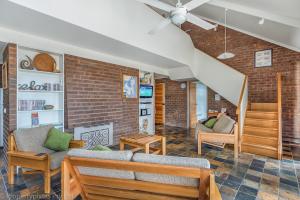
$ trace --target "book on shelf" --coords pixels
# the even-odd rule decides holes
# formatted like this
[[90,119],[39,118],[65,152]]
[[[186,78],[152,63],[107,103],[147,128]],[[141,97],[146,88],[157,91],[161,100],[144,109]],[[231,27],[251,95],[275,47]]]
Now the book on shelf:
[[45,100],[19,100],[18,106],[18,110],[21,111],[26,111],[39,110],[43,110],[46,102]]
[[31,116],[32,126],[33,127],[38,127],[39,125],[39,116],[38,112],[32,112]]

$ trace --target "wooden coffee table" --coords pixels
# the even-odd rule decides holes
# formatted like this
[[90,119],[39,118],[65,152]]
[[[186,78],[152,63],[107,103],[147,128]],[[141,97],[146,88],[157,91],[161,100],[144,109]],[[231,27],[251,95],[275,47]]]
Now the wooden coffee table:
[[[125,145],[128,145],[134,148],[130,150],[133,152],[137,152],[135,151],[143,150],[148,154],[158,154],[165,155],[166,153],[166,141],[165,137],[156,135],[138,134],[133,134],[131,135],[125,136],[120,138],[120,150],[124,150]],[[161,143],[159,148],[150,147],[151,143],[152,144],[158,142],[160,142]]]

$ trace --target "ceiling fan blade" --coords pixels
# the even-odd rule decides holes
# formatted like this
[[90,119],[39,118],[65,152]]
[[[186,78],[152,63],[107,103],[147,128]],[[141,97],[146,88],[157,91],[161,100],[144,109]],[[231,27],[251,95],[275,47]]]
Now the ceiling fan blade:
[[169,12],[175,9],[176,8],[172,6],[162,2],[158,0],[136,0],[140,2],[156,8],[158,8],[165,11]]
[[186,7],[188,11],[190,11],[202,5],[203,4],[207,3],[207,2],[211,0],[193,0],[189,2],[184,5],[184,7]]
[[187,21],[188,21],[204,29],[209,30],[215,28],[216,26],[205,21],[194,15],[190,13],[188,13],[187,16]]
[[168,18],[164,19],[164,20],[160,22],[160,24],[153,29],[148,32],[148,34],[153,35],[157,32],[165,27],[169,24],[171,23],[171,19],[169,18]]

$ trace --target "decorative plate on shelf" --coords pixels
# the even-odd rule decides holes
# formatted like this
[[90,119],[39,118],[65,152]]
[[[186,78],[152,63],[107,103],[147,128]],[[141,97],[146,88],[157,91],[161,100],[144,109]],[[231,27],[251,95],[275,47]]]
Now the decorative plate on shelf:
[[46,53],[43,53],[39,54],[34,57],[33,64],[37,70],[41,71],[50,72],[54,72],[52,71],[56,70],[56,62],[54,58],[48,54]]

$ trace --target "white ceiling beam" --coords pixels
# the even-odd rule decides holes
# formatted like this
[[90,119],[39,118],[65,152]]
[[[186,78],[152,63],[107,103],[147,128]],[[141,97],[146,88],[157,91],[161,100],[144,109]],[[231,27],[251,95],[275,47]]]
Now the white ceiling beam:
[[263,18],[268,20],[284,24],[294,27],[300,28],[300,20],[293,18],[279,15],[264,11],[264,10],[257,9],[246,6],[241,5],[234,3],[222,0],[212,0],[206,3],[208,4],[219,7],[227,8],[234,11],[250,15],[255,16],[259,18]]

